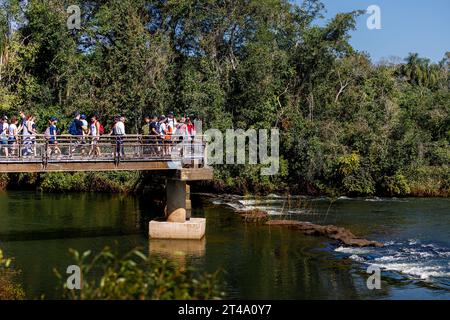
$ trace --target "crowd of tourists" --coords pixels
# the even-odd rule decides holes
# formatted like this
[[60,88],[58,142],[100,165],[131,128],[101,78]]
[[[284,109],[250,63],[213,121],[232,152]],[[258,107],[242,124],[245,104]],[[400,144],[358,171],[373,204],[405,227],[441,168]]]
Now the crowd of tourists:
[[[48,155],[61,155],[61,150],[57,143],[62,140],[67,143],[67,136],[70,136],[70,154],[74,154],[79,150],[82,156],[86,155],[95,157],[101,155],[99,143],[105,133],[111,137],[116,145],[116,153],[121,157],[125,157],[124,142],[126,135],[126,118],[122,116],[116,116],[109,132],[105,132],[105,128],[96,115],[88,117],[84,114],[76,112],[67,130],[68,135],[62,138],[62,131],[58,124],[58,119],[54,117],[49,117],[46,129],[43,135],[48,145]],[[143,125],[138,139],[144,146],[144,153],[158,155],[169,155],[172,145],[184,141],[192,141],[196,134],[196,129],[194,124],[195,116],[183,116],[178,121],[172,111],[167,116],[163,115],[145,116]],[[0,155],[4,157],[31,156],[36,155],[36,142],[39,135],[36,123],[36,117],[30,114],[26,115],[24,112],[20,112],[18,117],[14,116],[10,119],[5,115],[0,118]]]

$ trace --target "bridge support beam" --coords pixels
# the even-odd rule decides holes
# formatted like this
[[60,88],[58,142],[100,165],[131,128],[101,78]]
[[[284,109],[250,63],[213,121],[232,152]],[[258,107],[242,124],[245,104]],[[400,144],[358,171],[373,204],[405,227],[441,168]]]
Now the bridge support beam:
[[187,192],[188,187],[185,181],[173,180],[167,180],[166,185],[166,197],[167,201],[166,210],[166,218],[168,222],[175,222],[182,223],[186,222],[187,218],[187,209],[186,205],[189,195]]

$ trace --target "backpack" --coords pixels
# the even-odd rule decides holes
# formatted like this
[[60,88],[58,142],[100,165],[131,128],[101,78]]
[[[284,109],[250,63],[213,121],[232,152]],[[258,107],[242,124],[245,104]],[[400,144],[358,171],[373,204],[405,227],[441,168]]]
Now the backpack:
[[145,137],[146,136],[150,135],[150,124],[145,124],[142,128],[142,133]]
[[167,124],[167,129],[165,133],[166,134],[165,138],[166,140],[170,140],[173,133],[173,129],[172,126],[168,125]]
[[45,138],[45,139],[49,140],[51,137],[50,131],[50,127],[47,127],[47,128],[44,134]]
[[103,135],[105,131],[104,127],[99,121],[99,135]]
[[72,121],[69,127],[69,134],[73,135],[77,135],[78,131],[77,133],[77,129],[76,122],[74,121]]

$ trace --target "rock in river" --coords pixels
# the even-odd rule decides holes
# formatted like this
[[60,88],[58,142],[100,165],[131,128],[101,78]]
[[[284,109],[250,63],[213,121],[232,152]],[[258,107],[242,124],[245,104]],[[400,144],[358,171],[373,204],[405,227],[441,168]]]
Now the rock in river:
[[383,244],[375,241],[370,241],[365,239],[361,239],[357,237],[351,232],[344,228],[331,225],[318,225],[306,222],[295,221],[285,220],[272,220],[267,222],[266,221],[266,225],[273,226],[277,226],[286,227],[300,231],[307,235],[320,236],[324,236],[329,238],[335,240],[339,241],[345,245],[357,247],[383,247]]

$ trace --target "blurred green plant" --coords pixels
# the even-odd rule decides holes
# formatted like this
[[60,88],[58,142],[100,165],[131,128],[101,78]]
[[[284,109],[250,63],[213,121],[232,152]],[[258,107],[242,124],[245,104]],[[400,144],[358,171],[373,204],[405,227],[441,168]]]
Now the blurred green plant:
[[219,277],[219,271],[212,274],[207,273],[201,274],[190,268],[181,267],[177,263],[162,259],[151,259],[136,248],[121,257],[109,247],[105,247],[99,254],[93,256],[91,250],[81,253],[75,250],[70,250],[75,265],[79,266],[82,274],[82,290],[69,290],[65,281],[65,277],[55,268],[55,273],[62,283],[64,289],[62,298],[79,300],[202,300],[220,299],[224,297],[224,293],[221,289],[222,283]]
[[21,300],[25,298],[25,294],[21,286],[15,282],[15,278],[19,273],[19,271],[12,269],[12,259],[5,257],[2,250],[0,248],[0,300]]

